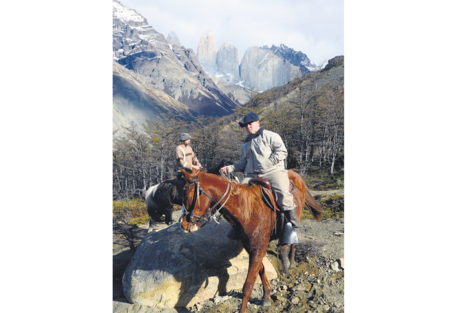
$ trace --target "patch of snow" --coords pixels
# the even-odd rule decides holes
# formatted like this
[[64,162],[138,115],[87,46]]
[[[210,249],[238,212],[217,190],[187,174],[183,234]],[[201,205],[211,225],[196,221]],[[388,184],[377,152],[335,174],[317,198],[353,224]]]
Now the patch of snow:
[[118,18],[126,22],[128,21],[141,22],[145,22],[144,18],[134,10],[128,8],[117,2],[113,2],[113,15]]
[[241,87],[245,87],[243,83],[244,83],[244,81],[240,81],[236,84],[234,84],[240,86]]

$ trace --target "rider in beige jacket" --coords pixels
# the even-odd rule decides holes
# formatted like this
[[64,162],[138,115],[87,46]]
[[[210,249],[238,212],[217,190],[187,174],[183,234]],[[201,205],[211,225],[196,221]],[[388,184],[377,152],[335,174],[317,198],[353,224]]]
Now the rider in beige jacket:
[[298,236],[300,236],[299,222],[297,216],[293,200],[293,196],[289,191],[289,181],[287,172],[285,168],[283,160],[287,157],[287,150],[280,136],[276,133],[266,130],[260,126],[259,118],[257,114],[251,112],[244,117],[239,123],[240,127],[245,127],[248,133],[246,138],[240,149],[240,162],[222,168],[221,171],[225,173],[230,173],[234,171],[245,171],[247,174],[242,182],[245,184],[253,177],[259,177],[264,178],[270,182],[272,191],[276,199],[276,203],[281,210],[285,212],[293,227],[296,231]]

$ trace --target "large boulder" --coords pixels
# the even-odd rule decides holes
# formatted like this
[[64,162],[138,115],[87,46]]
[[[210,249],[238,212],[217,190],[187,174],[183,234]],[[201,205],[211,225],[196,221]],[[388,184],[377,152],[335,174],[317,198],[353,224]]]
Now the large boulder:
[[[196,232],[186,234],[181,231],[179,224],[175,224],[161,231],[148,233],[141,243],[127,268],[123,278],[123,287],[125,296],[130,303],[146,305],[158,308],[189,307],[197,303],[226,293],[232,290],[242,288],[247,276],[249,257],[239,241],[229,240],[225,235],[230,226],[227,222],[221,220],[218,224],[212,221]],[[269,281],[277,277],[276,271],[266,257],[263,259]],[[261,283],[259,276],[256,283]]]

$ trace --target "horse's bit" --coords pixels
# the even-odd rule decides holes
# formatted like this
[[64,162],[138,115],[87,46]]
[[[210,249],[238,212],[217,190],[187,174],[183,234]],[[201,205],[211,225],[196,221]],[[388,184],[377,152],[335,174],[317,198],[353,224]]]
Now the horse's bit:
[[[230,193],[228,193],[231,188],[231,183],[229,180],[228,183],[227,188],[224,194],[220,199],[220,200],[207,210],[205,214],[201,216],[194,215],[194,211],[196,200],[200,206],[199,195],[201,193],[205,195],[209,198],[211,205],[213,201],[209,194],[208,194],[203,190],[202,186],[199,186],[199,181],[196,181],[189,184],[182,189],[185,190],[192,185],[196,185],[195,191],[196,195],[193,199],[193,201],[190,208],[188,209],[185,208],[184,203],[185,203],[184,198],[185,193],[183,193],[182,214],[180,218],[180,223],[185,215],[190,215],[190,228],[194,224],[200,221],[206,221],[201,227],[205,225],[210,219],[214,215],[223,207],[230,197]],[[213,213],[214,208],[221,203],[223,199],[227,194],[229,194],[227,198],[221,206]],[[191,213],[189,212],[191,209]]]

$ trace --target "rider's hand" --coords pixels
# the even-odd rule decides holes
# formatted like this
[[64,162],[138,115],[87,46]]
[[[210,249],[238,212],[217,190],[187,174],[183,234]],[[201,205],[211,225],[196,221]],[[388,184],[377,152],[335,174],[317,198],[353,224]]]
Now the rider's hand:
[[201,168],[201,166],[199,165],[194,165],[191,167],[199,171]]
[[225,166],[221,168],[220,171],[225,174],[227,174],[227,167]]

